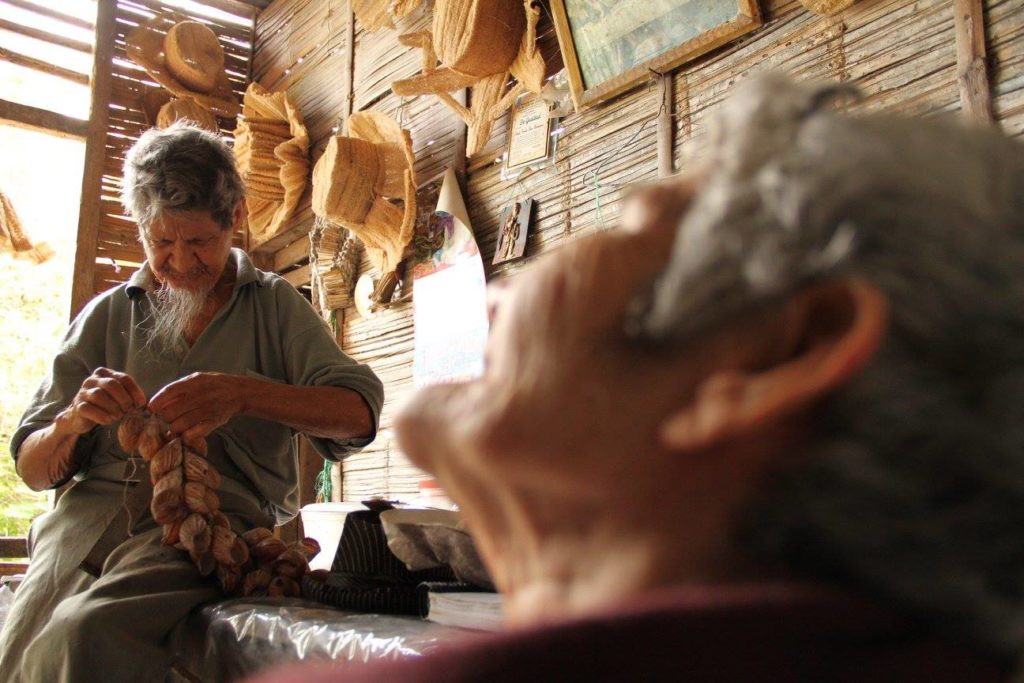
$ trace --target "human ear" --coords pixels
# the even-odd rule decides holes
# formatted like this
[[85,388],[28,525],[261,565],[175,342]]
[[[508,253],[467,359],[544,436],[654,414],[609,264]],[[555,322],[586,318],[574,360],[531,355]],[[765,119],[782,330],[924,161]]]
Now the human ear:
[[247,204],[245,198],[242,198],[236,205],[233,212],[233,219],[232,230],[236,231],[242,228],[247,217]]
[[842,386],[866,366],[879,347],[887,329],[888,305],[886,298],[876,287],[861,279],[850,278],[814,284],[798,293],[785,303],[776,325],[763,329],[766,347],[754,370],[732,368],[713,372],[700,383],[691,399],[662,422],[659,437],[666,447],[679,450],[705,448],[723,441],[751,435],[806,409]]

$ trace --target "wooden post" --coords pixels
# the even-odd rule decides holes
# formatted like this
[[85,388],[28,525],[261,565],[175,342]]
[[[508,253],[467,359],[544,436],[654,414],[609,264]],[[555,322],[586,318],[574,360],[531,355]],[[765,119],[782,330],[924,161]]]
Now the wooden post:
[[72,286],[70,318],[74,317],[95,294],[95,263],[102,202],[101,198],[103,171],[106,154],[106,143],[112,76],[112,59],[117,28],[115,18],[116,0],[100,0],[97,4],[97,15],[94,58],[91,77],[90,117],[88,122],[78,229]]
[[354,44],[355,34],[355,16],[350,3],[347,3],[345,32],[346,45],[345,70],[348,90],[346,100],[345,123],[353,112],[354,106],[354,88],[355,48]]
[[657,124],[657,138],[658,172],[659,177],[671,176],[674,172],[674,160],[673,156],[674,142],[673,107],[674,96],[673,77],[670,73],[660,75],[661,89],[661,101]]
[[957,48],[957,66],[961,105],[963,112],[973,120],[989,124],[994,120],[991,96],[988,82],[984,22],[982,0],[954,0],[955,25]]

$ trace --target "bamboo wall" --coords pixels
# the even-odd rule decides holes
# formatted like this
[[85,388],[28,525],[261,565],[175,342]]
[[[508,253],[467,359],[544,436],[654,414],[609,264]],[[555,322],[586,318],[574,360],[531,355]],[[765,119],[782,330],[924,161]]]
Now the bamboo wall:
[[[766,25],[748,36],[671,73],[673,166],[683,172],[694,163],[708,119],[736,81],[761,69],[784,69],[800,76],[854,81],[866,92],[862,109],[935,113],[960,109],[953,2],[949,0],[863,0],[835,18],[814,16],[793,0],[762,0]],[[418,72],[419,54],[398,44],[395,31],[368,33],[352,21],[347,0],[276,0],[257,16],[252,78],[270,89],[287,89],[304,114],[313,139],[315,161],[327,139],[349,112],[372,108],[399,114],[413,134],[418,180],[426,183],[450,164],[460,167],[464,130],[459,120],[431,97],[403,102],[390,93],[389,82]],[[466,164],[466,203],[490,279],[522,269],[524,262],[491,267],[498,213],[509,202],[531,197],[536,201],[527,252],[531,259],[568,240],[615,224],[624,190],[629,184],[658,176],[657,120],[662,100],[661,84],[644,85],[603,105],[566,117],[556,164],[517,183],[503,183],[495,159],[505,142],[505,121],[498,121],[487,149]],[[397,447],[391,425],[395,409],[411,389],[413,334],[411,304],[402,304],[364,320],[352,309],[343,312],[343,345],[349,354],[371,365],[385,382],[387,397],[378,438],[368,449],[343,463],[343,498],[355,501],[373,495],[400,498],[414,492],[421,474],[409,465]],[[994,112],[1001,126],[1012,135],[1024,135],[1024,17],[1019,0],[991,0],[985,3],[985,26]],[[292,269],[294,283],[302,284],[306,234],[312,224],[308,193],[298,214],[282,235],[257,246],[267,262],[280,270]],[[546,58],[552,71],[561,63],[546,12],[541,25]],[[426,26],[425,17],[416,14],[398,23],[400,33]]]

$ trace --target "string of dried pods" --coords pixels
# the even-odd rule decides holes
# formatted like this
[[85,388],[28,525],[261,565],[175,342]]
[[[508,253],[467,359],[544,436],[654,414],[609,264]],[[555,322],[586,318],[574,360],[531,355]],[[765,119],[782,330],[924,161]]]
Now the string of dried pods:
[[288,546],[265,528],[254,528],[239,536],[231,529],[228,519],[220,510],[220,499],[216,492],[221,482],[220,475],[207,459],[207,443],[204,438],[188,439],[172,434],[168,426],[158,417],[146,411],[136,411],[124,417],[118,428],[118,441],[126,453],[138,452],[149,465],[150,479],[154,487],[150,508],[154,519],[164,530],[162,543],[186,551],[202,575],[215,574],[226,595],[286,597],[299,597],[301,577],[310,570],[308,562],[320,551],[318,543],[309,537]]

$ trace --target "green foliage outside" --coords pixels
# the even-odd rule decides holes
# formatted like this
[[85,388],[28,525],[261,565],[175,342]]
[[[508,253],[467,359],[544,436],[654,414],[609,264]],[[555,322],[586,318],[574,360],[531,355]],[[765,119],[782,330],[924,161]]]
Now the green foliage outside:
[[4,293],[0,300],[0,316],[3,332],[0,336],[0,372],[4,378],[0,386],[0,536],[24,536],[33,518],[48,508],[48,494],[33,492],[25,486],[16,473],[9,449],[10,439],[26,406],[46,372],[66,323],[67,292],[51,285],[55,281],[67,283],[65,271],[69,265],[60,253],[45,263],[38,265],[6,255],[0,255],[0,280]]

